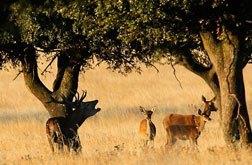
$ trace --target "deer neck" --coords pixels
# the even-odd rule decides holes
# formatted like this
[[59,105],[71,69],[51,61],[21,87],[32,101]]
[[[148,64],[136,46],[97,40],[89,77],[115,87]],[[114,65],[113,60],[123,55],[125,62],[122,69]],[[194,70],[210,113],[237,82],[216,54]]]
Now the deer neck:
[[150,122],[151,122],[151,117],[146,117],[146,120]]
[[201,132],[203,130],[205,126],[206,120],[203,118],[205,117],[199,116],[198,126],[197,126],[199,131]]

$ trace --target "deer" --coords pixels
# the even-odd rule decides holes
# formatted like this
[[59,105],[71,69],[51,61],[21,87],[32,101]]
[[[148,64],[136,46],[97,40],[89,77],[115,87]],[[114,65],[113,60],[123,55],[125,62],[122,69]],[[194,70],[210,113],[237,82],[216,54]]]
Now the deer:
[[[86,91],[83,91],[81,97],[77,91],[77,95],[74,96],[75,100],[74,102],[68,101],[67,100],[65,96],[61,95],[62,101],[59,101],[55,99],[51,98],[51,102],[62,104],[66,106],[67,107],[69,107],[76,112],[71,115],[69,115],[65,117],[53,117],[48,119],[46,123],[46,132],[50,147],[51,147],[52,152],[55,152],[55,149],[58,149],[58,151],[65,151],[65,147],[67,152],[69,152],[73,151],[77,153],[81,152],[82,147],[81,145],[79,136],[77,131],[79,127],[87,118],[92,116],[94,115],[102,109],[98,108],[94,108],[98,102],[98,100],[91,101],[87,102],[83,102],[84,98],[86,97],[87,93]],[[85,116],[82,118],[77,118],[78,115],[83,116]],[[73,124],[73,119],[76,124]]]
[[216,97],[210,100],[205,100],[207,99],[203,96],[202,95],[202,100],[205,105],[203,112],[199,109],[198,110],[198,115],[188,115],[174,114],[170,114],[165,117],[163,121],[163,125],[166,131],[167,135],[167,139],[166,146],[173,146],[178,139],[181,140],[190,140],[191,144],[195,146],[197,146],[198,145],[197,140],[199,137],[204,128],[205,124],[207,121],[211,121],[210,114],[211,116],[211,112],[217,111],[217,107],[216,109],[214,102],[216,98]]
[[154,124],[151,119],[152,115],[154,111],[154,108],[150,109],[152,110],[147,110],[144,108],[140,106],[140,110],[146,117],[146,118],[141,120],[139,129],[139,133],[142,140],[144,144],[144,146],[149,146],[151,143],[153,148],[154,145],[154,139],[156,135],[156,128]]

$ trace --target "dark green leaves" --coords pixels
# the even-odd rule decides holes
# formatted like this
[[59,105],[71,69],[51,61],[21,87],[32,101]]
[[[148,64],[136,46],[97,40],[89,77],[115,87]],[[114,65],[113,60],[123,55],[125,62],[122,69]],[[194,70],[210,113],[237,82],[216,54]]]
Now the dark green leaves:
[[[116,69],[127,68],[128,71],[137,66],[139,62],[150,63],[159,54],[170,52],[174,50],[187,50],[200,49],[201,45],[201,40],[199,36],[199,31],[209,31],[216,36],[217,40],[222,27],[224,26],[230,31],[244,38],[244,43],[249,47],[251,39],[251,26],[252,14],[249,0],[243,0],[238,2],[235,0],[146,0],[142,1],[138,0],[75,0],[71,1],[63,0],[45,0],[41,1],[31,0],[21,0],[17,1],[9,1],[9,3],[1,8],[0,42],[2,50],[5,50],[5,54],[15,50],[7,51],[4,48],[6,44],[29,45],[42,49],[46,52],[51,52],[56,50],[62,52],[72,50],[69,52],[84,52],[83,61],[87,61],[95,55],[98,61],[105,61],[109,63],[111,68]],[[78,55],[71,53],[73,58]]]

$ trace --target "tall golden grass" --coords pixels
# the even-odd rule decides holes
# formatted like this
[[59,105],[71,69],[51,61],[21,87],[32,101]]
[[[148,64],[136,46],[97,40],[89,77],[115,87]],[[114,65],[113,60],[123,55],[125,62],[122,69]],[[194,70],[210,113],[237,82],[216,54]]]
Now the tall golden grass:
[[[173,74],[170,66],[164,66],[158,65],[159,73],[152,69],[147,69],[143,68],[142,74],[132,73],[126,76],[108,70],[103,66],[88,71],[80,76],[79,90],[86,89],[88,93],[86,100],[99,99],[98,107],[103,108],[97,115],[86,120],[79,130],[80,137],[83,147],[83,151],[80,156],[52,155],[45,133],[45,123],[49,116],[45,109],[41,104],[29,91],[24,84],[22,75],[16,81],[11,81],[17,72],[13,71],[0,73],[0,164],[237,164],[252,164],[252,153],[245,150],[237,151],[233,151],[225,147],[221,134],[218,122],[218,115],[214,113],[212,121],[207,124],[199,139],[199,153],[188,148],[188,141],[180,141],[170,152],[164,149],[165,139],[165,132],[162,126],[162,120],[166,114],[171,113],[192,114],[196,114],[195,106],[202,109],[201,95],[205,95],[209,100],[213,95],[208,86],[197,76],[181,67],[176,67],[176,73],[180,80],[183,88],[180,87]],[[152,107],[156,105],[157,109],[153,115],[153,121],[157,128],[157,133],[154,149],[147,150],[142,148],[138,134],[139,122],[143,117],[139,110],[140,105],[146,107]],[[244,69],[248,109],[252,109],[252,78],[250,77],[252,66],[248,66]],[[40,78],[50,87],[51,87],[55,72]]]

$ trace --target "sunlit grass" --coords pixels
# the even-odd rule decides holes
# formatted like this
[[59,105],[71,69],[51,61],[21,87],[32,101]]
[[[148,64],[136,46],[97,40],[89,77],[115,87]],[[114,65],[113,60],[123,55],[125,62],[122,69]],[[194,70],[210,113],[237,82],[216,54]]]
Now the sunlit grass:
[[[5,72],[0,72],[0,131],[0,164],[77,164],[189,164],[228,164],[232,163],[249,164],[252,162],[252,158],[251,153],[244,150],[236,152],[224,147],[224,143],[221,137],[217,114],[213,114],[213,121],[206,124],[206,127],[199,139],[199,152],[191,151],[188,147],[189,142],[183,141],[179,142],[172,151],[164,151],[165,136],[165,132],[162,126],[162,121],[165,115],[169,113],[196,114],[194,105],[200,108],[204,105],[201,102],[201,94],[205,95],[209,100],[213,95],[209,88],[200,78],[181,67],[177,67],[176,72],[182,84],[183,89],[181,89],[173,74],[170,66],[158,66],[159,74],[153,69],[147,70],[143,68],[143,74],[134,73],[124,76],[108,70],[103,66],[88,71],[80,76],[79,90],[84,89],[88,91],[87,100],[99,99],[98,107],[103,109],[95,116],[86,120],[79,130],[80,137],[83,147],[83,151],[79,157],[60,155],[52,155],[48,143],[45,132],[45,123],[49,116],[44,108],[41,104],[28,90],[24,84],[22,75],[17,80],[12,81],[16,73],[15,71]],[[156,105],[157,109],[153,115],[153,121],[156,125],[157,129],[157,136],[155,140],[155,146],[153,150],[142,149],[137,131],[140,121],[143,117],[139,110],[140,105],[146,107],[152,107]],[[244,69],[248,108],[252,109],[252,78],[249,77],[252,67],[251,65]],[[51,88],[54,74],[41,78]]]

